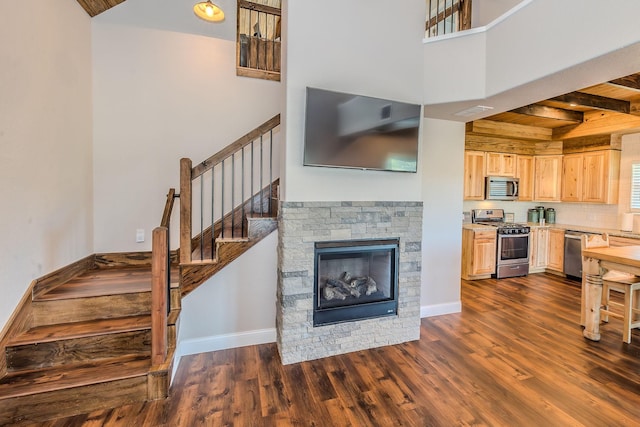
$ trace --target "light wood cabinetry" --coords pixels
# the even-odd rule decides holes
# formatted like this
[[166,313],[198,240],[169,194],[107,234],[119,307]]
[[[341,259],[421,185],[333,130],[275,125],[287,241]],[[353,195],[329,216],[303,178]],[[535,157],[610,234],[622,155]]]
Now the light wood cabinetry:
[[529,201],[533,200],[534,194],[534,156],[518,155],[517,158],[516,176],[519,180],[519,201]]
[[619,167],[620,163],[620,150],[602,150],[597,151],[565,155],[563,161],[562,188],[562,201],[613,204],[618,202]]
[[534,200],[539,201],[559,201],[561,196],[562,155],[549,155],[547,156],[535,156],[535,168],[534,191]]
[[564,268],[564,230],[558,229],[549,229],[549,240],[548,261],[547,268],[560,272],[562,272]]
[[462,266],[462,278],[466,280],[470,280],[490,277],[491,274],[495,273],[496,261],[496,249],[497,235],[496,230],[475,230],[463,229]]
[[563,159],[562,187],[561,196],[562,201],[581,201],[582,197],[582,190],[583,164],[584,158],[582,154],[572,154],[568,155],[565,155]]
[[485,153],[478,151],[465,151],[464,164],[464,200],[483,200],[484,198],[485,157]]
[[486,163],[486,176],[502,176],[515,177],[516,171],[516,161],[517,155],[509,153],[503,153],[487,152],[485,157]]
[[548,262],[549,229],[541,227],[532,227],[530,233],[530,273],[542,272],[546,269]]

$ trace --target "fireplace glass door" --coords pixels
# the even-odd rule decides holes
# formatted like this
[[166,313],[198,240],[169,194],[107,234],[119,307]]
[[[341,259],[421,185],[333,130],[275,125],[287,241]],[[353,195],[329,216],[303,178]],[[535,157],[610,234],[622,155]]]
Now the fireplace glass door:
[[314,320],[314,325],[320,325],[397,314],[397,306],[398,240],[360,240],[358,241],[324,242],[316,242],[315,255]]

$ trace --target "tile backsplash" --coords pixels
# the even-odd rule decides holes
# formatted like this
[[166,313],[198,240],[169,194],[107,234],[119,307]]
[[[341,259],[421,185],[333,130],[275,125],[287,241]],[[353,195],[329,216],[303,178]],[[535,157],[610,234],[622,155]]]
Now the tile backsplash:
[[582,226],[594,226],[613,229],[619,229],[621,221],[621,216],[618,212],[618,205],[612,205],[590,204],[580,203],[524,202],[502,201],[464,201],[462,210],[467,211],[474,209],[502,208],[507,213],[514,213],[514,222],[519,223],[526,222],[528,209],[543,205],[546,208],[553,207],[556,212],[556,223],[561,224],[568,224]]

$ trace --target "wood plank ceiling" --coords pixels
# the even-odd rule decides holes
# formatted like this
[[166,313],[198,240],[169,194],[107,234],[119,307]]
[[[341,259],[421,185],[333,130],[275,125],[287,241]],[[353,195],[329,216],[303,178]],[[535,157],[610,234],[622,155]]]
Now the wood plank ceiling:
[[[640,131],[640,73],[637,73],[541,101],[466,124],[468,133],[518,138],[517,133],[527,134],[528,137],[523,139],[553,141],[602,135],[633,133]],[[544,134],[544,139],[537,136]]]

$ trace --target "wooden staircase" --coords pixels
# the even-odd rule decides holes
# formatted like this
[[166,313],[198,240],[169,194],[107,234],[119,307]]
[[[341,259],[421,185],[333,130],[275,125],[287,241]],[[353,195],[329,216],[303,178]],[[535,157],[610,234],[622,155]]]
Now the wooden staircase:
[[[184,207],[193,202],[170,191],[163,219],[164,226],[154,230],[154,252],[136,253],[95,254],[34,281],[0,336],[0,425],[39,422],[128,404],[139,401],[160,399],[168,395],[176,342],[176,324],[181,310],[181,299],[277,228],[277,179],[239,204],[232,204],[214,224],[194,234],[190,229],[191,211],[186,222]],[[168,242],[158,245],[155,241],[156,231],[167,231],[173,197],[181,197],[181,231],[187,230],[183,223],[189,222],[188,241],[181,234],[181,247],[191,249],[170,252]],[[239,145],[245,147],[255,135],[264,136],[264,124],[229,146],[219,159],[224,162],[229,152],[236,153]],[[157,293],[157,265],[166,262],[165,291]],[[268,122],[269,133],[279,124],[279,115]],[[156,306],[159,294],[164,303]],[[210,162],[211,169],[219,163]],[[187,185],[183,179],[181,190]],[[163,307],[158,317],[158,307]]]

